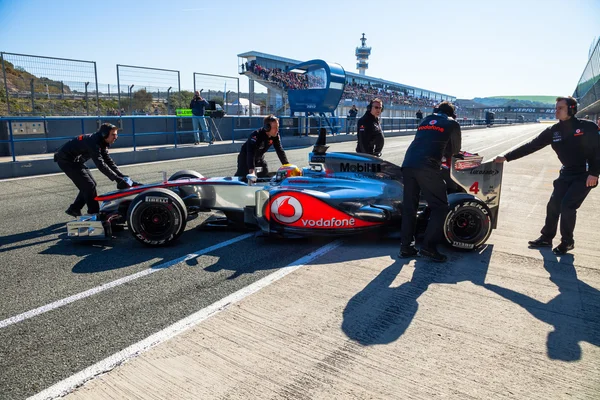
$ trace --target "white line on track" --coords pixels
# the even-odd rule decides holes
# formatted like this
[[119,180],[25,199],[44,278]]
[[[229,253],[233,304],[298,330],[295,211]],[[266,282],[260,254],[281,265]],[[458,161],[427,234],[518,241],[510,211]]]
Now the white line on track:
[[160,264],[139,272],[104,284],[74,295],[37,308],[1,321],[0,322],[0,329],[4,328],[66,305],[71,303],[94,295],[109,289],[119,286],[123,284],[159,271],[218,249],[248,238],[254,236],[254,233],[248,233],[198,251],[167,262]]
[[324,246],[269,275],[238,291],[189,316],[156,333],[141,341],[132,345],[121,351],[85,369],[29,398],[34,400],[43,399],[53,399],[67,394],[87,381],[101,374],[106,373],[129,359],[133,358],[155,346],[189,329],[224,310],[248,296],[255,293],[274,282],[282,278],[341,245],[342,240],[338,240]]

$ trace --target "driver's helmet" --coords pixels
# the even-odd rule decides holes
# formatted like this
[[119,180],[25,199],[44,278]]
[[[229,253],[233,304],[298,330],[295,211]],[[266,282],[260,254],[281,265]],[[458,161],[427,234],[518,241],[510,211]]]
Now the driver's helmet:
[[289,177],[302,176],[302,172],[300,168],[299,169],[296,165],[288,164],[283,164],[278,170],[276,174],[276,181],[280,181]]

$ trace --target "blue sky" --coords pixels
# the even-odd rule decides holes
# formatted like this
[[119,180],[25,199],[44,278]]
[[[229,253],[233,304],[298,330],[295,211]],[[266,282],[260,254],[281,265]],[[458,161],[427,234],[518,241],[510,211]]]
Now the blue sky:
[[[423,2],[398,0],[360,1],[325,1],[305,0],[300,2],[260,0],[196,1],[76,1],[0,0],[0,51],[84,60],[97,61],[99,83],[116,84],[116,63],[181,71],[182,89],[192,89],[192,72],[237,76],[237,54],[253,50],[299,60],[322,59],[340,63],[347,71],[356,72],[354,50],[363,31],[372,50],[367,75],[465,98],[507,95],[571,95],[588,60],[588,51],[595,37],[600,35],[600,0],[443,1],[433,0]],[[240,80],[243,91],[247,86],[247,77]]]

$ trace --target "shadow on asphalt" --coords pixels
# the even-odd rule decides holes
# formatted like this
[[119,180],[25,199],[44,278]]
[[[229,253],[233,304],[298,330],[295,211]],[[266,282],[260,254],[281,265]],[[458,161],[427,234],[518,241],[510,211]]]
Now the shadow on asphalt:
[[[65,223],[57,223],[41,229],[17,234],[4,236],[0,237],[0,253],[32,246],[57,240],[55,236],[66,232]],[[25,244],[18,244],[21,242],[30,242]],[[8,245],[13,245],[10,247],[3,247]]]
[[461,252],[443,249],[450,259],[445,263],[436,263],[419,257],[415,258],[415,265],[411,280],[396,287],[390,287],[403,267],[410,259],[397,260],[383,271],[360,292],[351,298],[343,312],[342,330],[351,339],[365,346],[392,343],[402,336],[411,323],[419,308],[418,298],[426,292],[431,284],[454,284],[465,281],[470,281],[477,285],[484,285],[493,249],[493,245],[488,245],[475,252]]
[[550,281],[556,285],[560,294],[545,303],[510,289],[490,284],[483,285],[484,287],[506,299],[522,307],[534,317],[554,327],[553,331],[549,332],[547,339],[547,354],[550,359],[566,361],[576,361],[581,359],[582,354],[579,342],[584,341],[596,346],[600,346],[600,326],[597,321],[600,314],[600,291],[578,279],[574,263],[574,255],[555,256],[549,248],[539,250],[544,259],[544,267],[549,274]]

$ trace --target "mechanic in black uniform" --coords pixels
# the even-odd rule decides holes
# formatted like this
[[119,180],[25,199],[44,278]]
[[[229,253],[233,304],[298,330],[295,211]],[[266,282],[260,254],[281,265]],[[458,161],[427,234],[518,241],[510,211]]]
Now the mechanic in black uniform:
[[[237,170],[234,176],[242,177],[244,181],[249,173],[258,177],[264,177],[268,175],[268,166],[264,156],[268,149],[273,145],[282,164],[288,164],[288,160],[282,146],[279,134],[279,120],[272,114],[264,118],[264,126],[253,132],[242,147],[237,160]],[[255,167],[262,167],[262,169],[257,175],[255,172]]]
[[54,160],[65,174],[70,178],[79,190],[79,194],[66,211],[68,215],[75,217],[80,216],[82,207],[87,204],[88,214],[97,214],[99,210],[99,203],[94,199],[97,195],[96,182],[92,176],[85,162],[91,159],[99,170],[112,181],[116,181],[118,189],[130,188],[129,184],[124,180],[125,176],[119,169],[109,155],[107,150],[116,140],[118,136],[118,127],[109,123],[104,123],[96,133],[77,136],[61,146],[54,156]]
[[538,136],[529,142],[495,159],[496,162],[512,161],[528,155],[545,147],[551,145],[562,164],[559,176],[554,182],[554,189],[547,206],[545,224],[538,239],[529,241],[530,247],[552,247],[552,240],[556,234],[560,216],[561,243],[553,249],[554,254],[562,255],[575,248],[573,234],[576,221],[576,213],[591,189],[597,186],[600,169],[600,138],[597,126],[594,122],[576,118],[577,108],[577,101],[571,96],[556,98],[555,115],[559,122],[541,132]]
[[379,118],[383,110],[383,103],[381,99],[375,97],[367,106],[367,111],[357,122],[358,131],[357,138],[357,144],[356,153],[364,153],[380,157],[384,144],[384,136],[379,123]]
[[[433,113],[425,118],[418,127],[415,137],[406,152],[402,167],[404,190],[402,209],[401,249],[398,257],[412,257],[418,254],[439,262],[445,262],[447,257],[437,250],[437,245],[440,241],[444,222],[448,210],[447,191],[447,186],[441,171],[442,157],[450,158],[455,154],[459,153],[461,145],[461,127],[456,121],[455,107],[452,103],[445,101],[437,105]],[[414,245],[415,241],[416,217],[421,191],[431,211],[423,243],[419,252]]]

